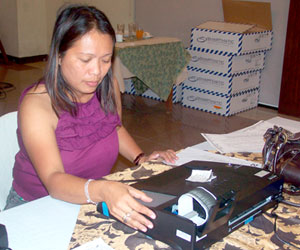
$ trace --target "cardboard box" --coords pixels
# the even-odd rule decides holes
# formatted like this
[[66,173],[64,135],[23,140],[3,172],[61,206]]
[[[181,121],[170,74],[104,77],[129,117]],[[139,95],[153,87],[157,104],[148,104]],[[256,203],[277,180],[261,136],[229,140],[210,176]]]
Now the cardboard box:
[[177,85],[173,85],[173,89],[172,102],[175,103],[181,102],[182,98],[182,93],[183,83],[181,83]]
[[237,55],[270,50],[272,46],[272,40],[273,36],[272,29],[271,4],[264,2],[254,2],[230,0],[223,0],[224,22],[219,22],[209,21],[199,25],[192,29],[191,40],[191,46],[195,47],[204,48],[208,50],[226,51]]
[[135,95],[136,93],[134,85],[131,80],[132,79],[124,79],[124,86],[125,88],[124,93]]
[[[172,99],[172,103],[176,103],[181,102],[182,96],[182,88],[183,84],[182,83],[178,85],[174,85],[173,88]],[[150,89],[146,90],[141,96],[155,100],[162,101],[163,101],[159,96]]]
[[242,73],[228,76],[218,75],[213,74],[204,72],[201,70],[193,67],[187,66],[188,72],[188,78],[184,81],[184,85],[188,87],[203,89],[215,92],[229,95],[248,90],[249,89],[254,89],[259,87],[260,81],[261,71]]
[[225,22],[234,23],[239,23],[250,24],[255,25],[256,29],[272,30],[272,24],[271,5],[270,1],[268,2],[241,1],[235,0],[222,0],[224,19]]
[[[222,51],[234,54],[235,55],[240,55],[252,53],[257,52],[263,52],[271,49],[272,45],[272,41],[273,35],[272,31],[251,32],[251,30],[254,26],[245,25],[241,24],[232,24],[221,22],[206,22],[192,29],[191,36],[191,47],[202,48],[208,51]],[[240,32],[234,31],[236,30],[240,30]],[[226,30],[233,30],[231,31],[224,31]],[[229,24],[231,28],[228,28]]]
[[188,66],[192,67],[206,70],[212,73],[222,73],[227,75],[246,72],[250,72],[264,69],[265,53],[263,52],[256,53],[243,55],[234,55],[230,53],[226,53],[222,52],[216,53],[217,52],[212,50],[207,52],[207,50],[193,47],[187,49],[191,56],[191,59]]
[[215,114],[226,116],[230,116],[237,113],[251,109],[256,107],[258,103],[259,88],[254,89],[234,94],[229,95],[217,93],[201,89],[189,87],[184,85],[183,88],[183,92],[182,105],[185,107],[191,108]]
[[155,100],[160,101],[162,101],[162,99],[154,92],[150,89],[147,90],[140,96]]

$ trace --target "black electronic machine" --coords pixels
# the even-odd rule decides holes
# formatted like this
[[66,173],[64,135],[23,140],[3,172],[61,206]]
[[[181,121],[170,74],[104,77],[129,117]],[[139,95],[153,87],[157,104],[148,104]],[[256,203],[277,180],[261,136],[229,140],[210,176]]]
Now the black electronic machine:
[[[265,170],[246,166],[213,162],[193,161],[160,174],[141,181],[133,185],[136,188],[144,191],[154,200],[150,203],[143,203],[156,213],[157,218],[152,221],[154,225],[154,229],[148,229],[147,234],[155,239],[162,241],[177,249],[204,249],[220,240],[234,230],[247,223],[253,220],[253,218],[275,205],[281,199],[283,184],[283,179]],[[211,170],[216,178],[209,182],[202,183],[196,182],[191,182],[186,180],[191,174],[193,169],[202,170]]]

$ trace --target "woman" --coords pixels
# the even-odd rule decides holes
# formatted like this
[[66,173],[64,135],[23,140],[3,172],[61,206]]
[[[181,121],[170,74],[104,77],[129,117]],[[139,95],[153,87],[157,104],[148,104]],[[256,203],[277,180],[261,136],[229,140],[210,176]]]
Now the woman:
[[148,202],[152,199],[142,192],[122,183],[99,179],[109,173],[116,160],[118,153],[137,164],[160,157],[172,163],[176,158],[175,151],[155,152],[148,156],[144,155],[142,151],[120,122],[121,110],[120,95],[117,82],[112,80],[111,65],[115,41],[115,33],[109,21],[105,15],[94,7],[71,5],[60,12],[55,24],[51,45],[46,73],[42,81],[25,90],[20,99],[17,130],[20,150],[17,154],[13,174],[14,178],[13,187],[8,198],[7,208],[48,195],[68,202],[81,204],[90,203],[106,202],[111,214],[131,227],[144,231],[154,226],[150,220],[146,219],[145,215],[154,219],[155,215],[151,210],[139,203],[137,199]]

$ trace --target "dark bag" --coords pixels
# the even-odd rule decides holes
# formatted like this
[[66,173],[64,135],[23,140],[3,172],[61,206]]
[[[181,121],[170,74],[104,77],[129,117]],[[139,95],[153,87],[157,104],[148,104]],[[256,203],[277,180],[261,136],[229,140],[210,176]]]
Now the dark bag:
[[264,168],[284,178],[284,182],[293,186],[291,191],[283,190],[291,194],[295,194],[300,195],[300,137],[300,133],[294,134],[287,130],[281,127],[274,126],[273,128],[269,128],[264,135],[265,144],[262,152]]

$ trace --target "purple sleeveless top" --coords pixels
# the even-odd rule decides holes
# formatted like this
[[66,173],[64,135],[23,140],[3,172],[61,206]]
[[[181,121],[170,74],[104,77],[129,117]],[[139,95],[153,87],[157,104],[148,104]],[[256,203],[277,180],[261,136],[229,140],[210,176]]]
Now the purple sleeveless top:
[[[98,179],[110,173],[110,171],[117,159],[119,146],[116,128],[121,123],[118,114],[105,114],[101,108],[98,100],[96,94],[86,103],[82,103],[78,104],[78,115],[74,118],[67,112],[63,112],[60,117],[55,132],[57,142],[64,167],[66,173],[83,178],[87,178]],[[13,171],[13,186],[16,192],[25,200],[30,201],[48,195],[47,191],[40,180],[30,160],[23,143],[20,129],[18,126],[17,133],[20,150],[16,155],[15,159],[15,163]],[[26,93],[32,86],[24,91],[21,97],[20,103]]]

